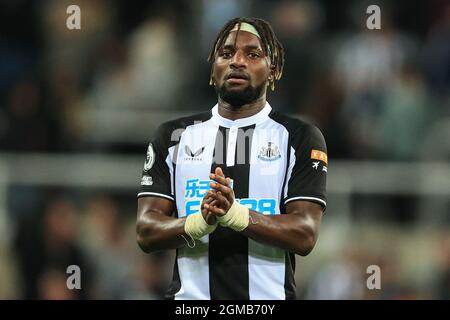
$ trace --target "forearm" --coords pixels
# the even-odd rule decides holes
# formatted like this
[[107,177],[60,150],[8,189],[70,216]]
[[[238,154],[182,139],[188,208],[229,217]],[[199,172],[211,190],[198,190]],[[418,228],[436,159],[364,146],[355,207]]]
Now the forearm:
[[176,218],[157,212],[152,212],[151,214],[143,215],[139,220],[136,227],[137,237],[137,241],[142,250],[147,253],[155,251],[174,249],[187,244],[183,238],[187,238],[184,228],[186,218]]
[[297,215],[293,214],[264,215],[254,211],[250,211],[250,219],[248,227],[241,233],[252,239],[259,242],[284,249],[295,253],[304,256],[310,253],[316,243],[318,230],[318,226],[313,219],[300,219]]

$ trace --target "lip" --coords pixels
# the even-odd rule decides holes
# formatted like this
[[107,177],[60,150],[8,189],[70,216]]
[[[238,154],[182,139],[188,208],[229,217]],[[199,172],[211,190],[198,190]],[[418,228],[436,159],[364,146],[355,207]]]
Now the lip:
[[244,84],[248,82],[248,80],[247,79],[239,78],[235,78],[231,77],[226,80],[227,83],[234,84]]
[[226,80],[231,79],[240,79],[249,80],[250,78],[250,77],[246,72],[242,71],[232,71],[228,73],[226,77]]

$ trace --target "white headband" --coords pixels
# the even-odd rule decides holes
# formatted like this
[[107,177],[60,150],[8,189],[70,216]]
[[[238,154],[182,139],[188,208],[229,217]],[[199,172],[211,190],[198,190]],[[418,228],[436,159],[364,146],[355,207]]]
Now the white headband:
[[[237,23],[236,24],[234,27],[230,32],[241,30],[239,31],[245,31],[253,34],[259,38],[261,38],[258,32],[255,27],[251,24],[244,22],[240,22],[242,23]],[[239,28],[239,24],[240,24],[240,30]]]

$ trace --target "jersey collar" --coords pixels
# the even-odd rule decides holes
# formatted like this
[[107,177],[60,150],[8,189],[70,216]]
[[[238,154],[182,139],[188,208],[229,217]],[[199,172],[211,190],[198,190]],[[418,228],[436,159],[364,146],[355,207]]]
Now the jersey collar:
[[216,125],[228,128],[235,127],[244,127],[260,123],[266,120],[268,116],[272,109],[269,103],[266,101],[264,108],[256,114],[252,116],[244,118],[233,120],[228,119],[221,116],[218,111],[218,103],[212,109],[212,119]]

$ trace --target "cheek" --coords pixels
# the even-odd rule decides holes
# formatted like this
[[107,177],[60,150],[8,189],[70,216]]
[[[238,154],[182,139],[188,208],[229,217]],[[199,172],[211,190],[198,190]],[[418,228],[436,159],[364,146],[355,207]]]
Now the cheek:
[[213,74],[215,79],[217,80],[221,80],[224,74],[224,70],[225,70],[224,66],[219,63],[216,62],[213,66]]
[[263,83],[263,82],[267,81],[268,78],[270,74],[270,70],[265,67],[263,68],[259,68],[256,70],[255,71],[255,79],[253,80],[259,84]]

